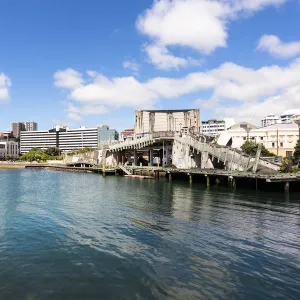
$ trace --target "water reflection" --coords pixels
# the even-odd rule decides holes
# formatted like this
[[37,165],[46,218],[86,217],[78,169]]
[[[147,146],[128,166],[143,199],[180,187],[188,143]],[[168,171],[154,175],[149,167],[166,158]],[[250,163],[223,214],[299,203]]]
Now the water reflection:
[[288,199],[283,195],[237,190],[233,193],[229,189],[213,186],[209,189],[198,183],[189,184],[184,182],[144,181],[118,177],[103,177],[92,174],[80,174],[37,171],[5,171],[0,173],[0,266],[0,299],[23,299],[26,294],[39,299],[237,299],[267,299],[272,298],[299,299],[300,265],[300,209],[298,197],[292,195]]

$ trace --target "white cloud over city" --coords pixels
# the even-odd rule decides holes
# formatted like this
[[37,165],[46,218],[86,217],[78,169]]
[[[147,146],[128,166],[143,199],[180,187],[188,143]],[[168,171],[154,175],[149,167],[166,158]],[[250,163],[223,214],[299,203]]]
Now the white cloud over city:
[[10,88],[12,84],[10,78],[6,75],[4,73],[0,73],[0,103],[6,102],[8,101],[10,97],[9,94]]
[[[229,116],[235,115],[239,118],[261,117],[270,112],[279,113],[288,108],[298,106],[299,102],[297,93],[300,89],[300,59],[296,59],[285,67],[274,65],[267,66],[257,69],[252,69],[232,63],[224,63],[217,68],[200,72],[195,72],[179,78],[158,77],[145,81],[140,81],[133,77],[125,77],[109,78],[94,72],[92,78],[89,73],[85,76],[77,71],[68,69],[64,71],[59,71],[60,77],[54,76],[56,86],[69,90],[68,100],[76,105],[70,105],[67,110],[71,119],[79,119],[82,115],[103,114],[111,110],[123,107],[130,107],[134,109],[150,108],[154,107],[161,101],[166,105],[167,101],[180,101],[180,97],[187,95],[196,95],[204,91],[210,93],[210,97],[206,100],[199,100],[194,103],[199,106],[209,108],[219,116]],[[81,84],[70,88],[70,83],[74,74],[78,75],[82,80]]]
[[[149,58],[150,62],[160,69],[169,69],[183,67],[193,63],[198,60],[200,55],[208,55],[218,48],[223,47],[227,47],[228,31],[229,23],[236,19],[256,12],[263,9],[268,6],[280,6],[288,0],[188,0],[161,0],[159,1],[154,1],[153,5],[138,17],[136,24],[138,31],[149,38],[149,43],[143,47]],[[178,57],[170,51],[170,48],[175,46],[184,47],[194,50],[198,58],[194,59],[182,57]]]
[[[150,78],[146,80],[137,79],[141,65],[135,60],[124,60],[123,68],[131,72],[133,76],[108,77],[95,71],[80,72],[71,68],[57,71],[54,75],[55,85],[68,91],[68,103],[66,109],[69,119],[80,121],[85,115],[101,115],[120,108],[128,107],[134,109],[154,108],[159,106],[168,107],[168,101],[179,101],[186,96],[196,98],[192,105],[209,110],[216,117],[235,116],[239,119],[258,119],[269,113],[281,113],[286,109],[298,106],[297,94],[300,88],[300,59],[295,58],[300,54],[300,43],[296,41],[287,43],[272,35],[263,35],[258,42],[257,50],[266,52],[273,56],[281,58],[294,58],[291,62],[284,67],[277,64],[263,66],[255,69],[231,62],[224,62],[218,67],[211,69],[203,70],[203,56],[211,54],[219,47],[227,47],[228,36],[230,32],[229,25],[238,18],[249,18],[255,13],[268,7],[278,7],[284,4],[287,0],[162,0],[154,1],[152,6],[141,14],[136,21],[136,29],[149,39],[147,43],[143,44],[142,49],[147,55],[149,62],[159,69],[164,70],[186,68],[187,74],[180,77],[164,76]],[[189,48],[189,53],[194,53],[194,57],[176,55],[176,47]],[[202,71],[192,73],[188,67],[192,65]],[[255,51],[255,43],[252,50]]]

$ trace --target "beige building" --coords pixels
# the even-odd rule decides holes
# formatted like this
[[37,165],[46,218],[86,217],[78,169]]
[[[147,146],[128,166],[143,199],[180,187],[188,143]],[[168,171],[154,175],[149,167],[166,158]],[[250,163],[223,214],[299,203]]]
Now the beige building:
[[14,158],[18,157],[19,153],[19,147],[18,142],[12,141],[0,141],[0,160],[4,160],[8,158]]
[[169,131],[178,132],[184,128],[191,129],[195,132],[199,132],[200,128],[200,113],[199,109],[194,109],[190,110],[139,110],[135,111],[135,123],[134,130],[135,134],[151,133],[156,132],[171,132]]
[[234,128],[224,132],[222,132],[217,142],[221,145],[234,147],[239,149],[243,145],[247,138],[251,141],[258,143],[262,143],[269,151],[279,156],[285,157],[289,157],[293,155],[294,149],[296,143],[299,138],[299,131],[298,126],[294,123],[289,123],[285,124],[277,124],[265,127],[259,128],[254,128],[249,130],[249,137],[246,130],[242,128]]

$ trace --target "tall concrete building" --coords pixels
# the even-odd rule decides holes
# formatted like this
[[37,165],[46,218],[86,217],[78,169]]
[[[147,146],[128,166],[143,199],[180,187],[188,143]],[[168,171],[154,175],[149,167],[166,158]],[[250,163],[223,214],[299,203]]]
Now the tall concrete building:
[[134,131],[136,135],[143,134],[147,134],[155,132],[178,132],[184,128],[195,132],[199,132],[200,128],[200,113],[199,109],[185,110],[135,110],[135,122]]
[[37,131],[38,129],[38,124],[36,122],[32,121],[30,122],[24,122],[26,132],[27,131]]
[[13,136],[17,138],[20,138],[20,135],[21,131],[37,131],[38,127],[38,125],[36,122],[30,121],[32,122],[15,122],[11,124],[12,132],[13,132]]
[[15,122],[11,124],[11,126],[13,134],[14,137],[19,138],[20,136],[21,131],[25,131],[25,126],[23,122]]

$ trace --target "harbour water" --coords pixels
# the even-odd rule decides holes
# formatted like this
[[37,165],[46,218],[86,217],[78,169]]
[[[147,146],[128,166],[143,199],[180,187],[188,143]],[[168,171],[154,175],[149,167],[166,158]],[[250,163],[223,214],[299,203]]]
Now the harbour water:
[[199,183],[174,182],[132,179],[120,177],[103,177],[98,175],[26,170],[0,171],[0,299],[27,300],[50,299],[250,299],[300,299],[300,194],[287,195],[240,189],[234,192],[224,187],[213,187],[209,189]]

